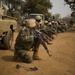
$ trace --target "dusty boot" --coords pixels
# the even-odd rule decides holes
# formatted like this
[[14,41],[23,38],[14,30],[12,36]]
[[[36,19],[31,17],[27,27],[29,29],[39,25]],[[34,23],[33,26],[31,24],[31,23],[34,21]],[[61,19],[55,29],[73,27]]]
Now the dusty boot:
[[41,60],[41,58],[39,58],[38,53],[39,52],[34,52],[33,55],[33,60]]
[[16,61],[19,57],[17,53],[15,51],[14,54],[13,60]]

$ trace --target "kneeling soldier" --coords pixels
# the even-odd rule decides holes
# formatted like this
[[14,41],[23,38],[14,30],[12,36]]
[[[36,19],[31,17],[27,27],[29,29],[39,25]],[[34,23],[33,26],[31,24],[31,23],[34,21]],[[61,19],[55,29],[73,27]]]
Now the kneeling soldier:
[[34,49],[33,58],[32,60],[32,56],[31,58],[29,54],[27,54],[27,50],[31,49],[34,45],[34,36],[33,32],[31,28],[33,28],[37,25],[36,24],[35,20],[31,19],[26,21],[26,26],[22,28],[22,29],[19,33],[16,39],[16,42],[14,48],[15,46],[14,59],[15,61],[17,58],[21,58],[21,60],[27,63],[31,63],[32,61],[33,60],[40,60],[40,58],[38,56],[38,50],[37,49],[39,48],[36,48],[36,50],[34,47],[35,51]]

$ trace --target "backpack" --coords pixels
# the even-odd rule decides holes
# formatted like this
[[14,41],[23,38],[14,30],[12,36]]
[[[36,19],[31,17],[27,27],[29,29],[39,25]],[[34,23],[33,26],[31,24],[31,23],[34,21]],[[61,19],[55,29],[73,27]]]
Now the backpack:
[[23,29],[21,31],[21,38],[24,42],[33,41],[34,41],[34,37],[33,33],[31,29],[27,27],[23,27]]

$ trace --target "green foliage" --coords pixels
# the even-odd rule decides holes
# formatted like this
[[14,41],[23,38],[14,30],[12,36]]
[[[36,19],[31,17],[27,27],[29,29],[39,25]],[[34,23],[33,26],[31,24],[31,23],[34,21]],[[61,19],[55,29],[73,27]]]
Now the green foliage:
[[24,8],[23,12],[26,13],[24,12],[35,13],[42,13],[43,14],[48,13],[48,9],[51,9],[52,8],[52,4],[51,4],[50,0],[26,0],[25,4],[23,10]]
[[[47,13],[47,8],[45,8],[45,6],[38,4],[37,6],[36,4],[34,11],[35,13],[39,13],[43,14]],[[32,10],[32,12],[33,12],[33,11]]]
[[75,11],[75,0],[64,0],[66,3],[67,4],[69,5],[72,11]]
[[26,1],[20,0],[2,0],[2,1],[8,8],[8,12],[12,13],[11,14],[16,11],[18,11],[22,14],[27,13],[33,13],[31,12],[35,13],[34,12],[38,13],[42,13],[43,14],[48,13],[48,9],[51,9],[52,7],[52,2],[51,4],[50,0],[24,0]]
[[75,23],[75,0],[64,0],[66,3],[67,4],[69,5],[72,11],[71,16],[73,19]]
[[8,9],[8,14],[9,12],[12,16],[13,12],[20,11],[21,11],[21,7],[23,2],[22,0],[2,0],[2,2],[6,5]]
[[21,24],[21,19],[22,21],[21,14],[19,12],[18,13],[14,13],[14,15],[17,19],[18,24]]
[[[21,13],[16,17],[15,15],[16,18],[21,16],[22,15],[26,13],[34,13],[47,14],[50,16],[51,14],[47,11],[52,8],[52,2],[51,4],[50,0],[2,0],[2,1],[8,8],[8,15],[10,16],[14,16],[15,11],[16,12],[19,13],[17,12]],[[18,19],[20,19],[19,17]]]

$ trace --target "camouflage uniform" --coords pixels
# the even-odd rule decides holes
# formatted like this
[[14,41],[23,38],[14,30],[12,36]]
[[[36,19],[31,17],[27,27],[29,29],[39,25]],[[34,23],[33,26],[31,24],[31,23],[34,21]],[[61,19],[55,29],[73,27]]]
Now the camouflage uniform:
[[[33,62],[32,61],[32,57],[31,59],[30,55],[28,55],[26,50],[30,50],[28,49],[32,48],[34,42],[34,38],[33,35],[30,35],[31,36],[29,37],[26,36],[27,33],[32,34],[31,30],[29,29],[31,28],[24,27],[19,33],[17,37],[16,42],[14,47],[15,47],[14,60],[16,60],[17,56],[21,58],[22,60],[23,61],[27,63]],[[28,40],[28,38],[29,38],[29,39]],[[28,35],[28,36],[29,36],[29,35]]]
[[[26,50],[28,50],[30,49],[33,48],[33,50],[34,52],[33,52],[33,60],[42,60],[38,57],[38,49],[39,49],[39,45],[42,44],[44,47],[49,55],[50,56],[48,49],[41,35],[42,35],[38,30],[35,29],[35,24],[34,23],[33,24],[31,24],[32,23],[32,20],[27,20],[27,23],[26,23],[27,25],[33,25],[29,27],[27,26],[26,27],[23,27],[23,29],[19,33],[17,37],[16,42],[14,47],[15,47],[15,52],[14,52],[14,60],[16,60],[19,56],[22,59],[22,61],[26,62],[26,63],[31,63],[32,62],[32,57],[30,57],[30,55],[27,54]],[[29,24],[30,23],[30,24]]]
[[[43,21],[41,16],[36,16],[36,29],[41,31],[40,32],[42,32],[42,39],[41,39],[42,41],[44,40],[47,44],[51,44],[51,43],[49,43],[48,39],[49,40],[49,36],[47,36],[47,34],[50,35],[48,34],[48,28],[47,29],[48,21]],[[40,35],[41,38],[41,35]],[[43,40],[42,40],[43,39]]]

